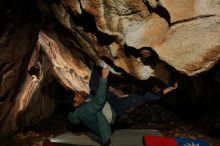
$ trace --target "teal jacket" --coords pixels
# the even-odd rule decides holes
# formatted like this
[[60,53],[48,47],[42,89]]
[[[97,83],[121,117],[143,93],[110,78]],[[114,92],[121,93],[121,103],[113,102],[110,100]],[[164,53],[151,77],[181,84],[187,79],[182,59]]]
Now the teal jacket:
[[99,137],[103,143],[110,139],[111,135],[111,129],[109,124],[102,112],[102,109],[105,103],[106,98],[107,80],[108,79],[103,79],[101,78],[99,82],[99,86],[94,96],[91,95],[91,94],[87,97],[92,99],[79,107],[74,111],[69,113],[68,117],[70,121],[74,124],[78,124],[81,123],[85,126],[92,131],[92,133]]

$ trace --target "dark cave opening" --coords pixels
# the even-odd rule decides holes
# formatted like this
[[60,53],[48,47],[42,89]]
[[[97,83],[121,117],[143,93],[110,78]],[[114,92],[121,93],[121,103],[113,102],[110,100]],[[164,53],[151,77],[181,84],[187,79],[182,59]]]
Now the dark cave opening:
[[169,95],[166,95],[162,101],[162,104],[166,106],[186,123],[193,123],[196,129],[205,133],[208,135],[215,137],[220,137],[220,129],[219,122],[220,114],[219,116],[220,110],[219,106],[220,98],[219,100],[220,95],[219,88],[220,90],[219,73],[219,63],[217,63],[211,70],[192,77],[187,76],[183,75],[179,80],[179,86],[176,91]]

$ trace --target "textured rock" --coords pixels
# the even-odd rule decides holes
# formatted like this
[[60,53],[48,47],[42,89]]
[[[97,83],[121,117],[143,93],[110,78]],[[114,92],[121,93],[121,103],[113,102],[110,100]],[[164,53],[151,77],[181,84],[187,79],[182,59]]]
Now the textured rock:
[[95,0],[92,2],[88,0],[84,0],[86,1],[80,1],[83,9],[94,16],[96,21],[97,27],[99,30],[110,35],[114,35],[122,39],[126,34],[128,32],[133,30],[138,27],[137,25],[143,21],[144,19],[148,17],[150,13],[149,12],[146,8],[145,4],[140,0],[125,0],[127,1],[121,0],[116,0],[108,1],[100,0],[102,1]]
[[218,15],[218,17],[220,13],[220,9],[219,0],[186,0],[182,1],[174,0],[161,0],[157,3],[165,7],[169,13],[171,18],[171,21],[172,23],[178,21],[190,19],[200,16],[205,15]]
[[82,58],[80,58],[75,54],[71,54],[71,53],[68,49],[63,46],[58,45],[59,41],[59,40],[56,39],[56,41],[41,32],[39,35],[39,42],[43,50],[48,57],[50,61],[53,74],[60,82],[63,86],[70,90],[70,89],[74,91],[86,91],[88,94],[90,90],[88,86],[89,81],[91,73],[91,72],[82,60]]
[[[30,75],[29,70],[32,66],[34,66],[38,59],[38,51],[33,51],[35,47],[38,35],[39,29],[39,16],[36,8],[31,1],[10,1],[12,2],[1,1],[0,4],[2,12],[0,17],[4,20],[1,25],[0,44],[1,48],[0,59],[0,132],[0,138],[8,136],[15,132],[19,129],[25,128],[33,123],[35,123],[48,116],[54,108],[49,108],[54,105],[52,104],[46,107],[45,102],[46,104],[51,103],[47,100],[43,100],[45,96],[41,96],[41,92],[39,92],[39,88],[42,88],[40,84],[43,79],[43,76],[35,76]],[[44,109],[49,111],[43,114]],[[22,124],[18,124],[19,120]]]
[[[78,40],[79,45],[80,44],[79,49],[90,56],[92,60],[94,60],[97,64],[101,65],[102,64],[107,62],[101,58],[104,56],[108,58],[115,63],[115,65],[123,69],[128,73],[142,80],[147,79],[151,76],[153,76],[153,71],[150,66],[145,65],[136,58],[130,58],[126,56],[124,50],[120,50],[123,49],[122,43],[125,41],[116,38],[122,38],[121,35],[126,35],[121,33],[127,32],[127,30],[119,30],[115,33],[115,28],[112,27],[112,25],[107,23],[111,28],[107,28],[109,26],[102,25],[98,23],[102,20],[99,15],[101,14],[93,10],[99,10],[101,4],[95,1],[91,3],[87,1],[83,1],[81,4],[84,9],[89,13],[93,14],[96,21],[93,23],[97,23],[97,29],[92,26],[87,26],[93,28],[88,29],[96,29],[98,30],[89,30],[93,32],[89,32],[81,28],[83,27],[78,26],[76,21],[72,20],[70,16],[66,10],[65,11],[66,4],[61,3],[60,5],[54,4],[50,4],[54,14],[59,21],[74,34],[74,39]],[[105,10],[113,14],[106,19],[109,19],[118,17],[117,19],[121,19],[121,17],[127,21],[122,25],[128,26],[130,25],[127,17],[133,21],[134,18],[135,24],[140,22],[137,20],[142,18],[138,15],[134,15],[129,16],[131,12],[132,15],[134,11],[130,8],[126,8],[129,9],[122,13],[129,13],[127,14],[119,14],[113,11]],[[119,6],[114,3],[104,3],[104,6],[108,4],[108,8],[113,7],[115,10]],[[98,41],[103,39],[106,40],[105,45],[100,45]],[[105,38],[106,34],[114,35],[114,38]],[[82,26],[85,26],[87,22],[82,21]],[[110,39],[116,40],[116,42],[109,42]],[[123,4],[124,8],[128,3],[127,1],[125,6],[124,1]],[[74,41],[73,38],[70,38],[71,41]],[[105,14],[103,17],[107,17]],[[118,23],[117,26],[121,26]],[[118,58],[115,61],[114,58]],[[110,7],[109,5],[114,5]],[[93,19],[89,21],[94,21]],[[132,64],[127,64],[129,62]]]
[[[131,46],[138,49],[145,47],[154,47],[154,45],[161,43],[165,38],[167,32],[169,28],[168,23],[158,15],[154,13],[152,13],[152,14],[149,18],[138,25],[136,29],[127,33],[126,38],[126,44],[129,46]],[[148,29],[145,28],[150,28]]]
[[[193,76],[211,69],[219,61],[220,55],[220,9],[219,0],[107,0],[71,0],[51,1],[35,0],[37,1],[26,0],[22,1],[14,0],[9,2],[5,1],[0,2],[1,15],[3,20],[1,24],[0,43],[1,50],[0,57],[0,137],[7,136],[17,131],[25,128],[39,121],[48,117],[54,109],[54,93],[50,95],[51,89],[46,85],[51,85],[55,79],[60,83],[58,84],[68,90],[76,91],[83,90],[89,92],[88,84],[91,73],[91,69],[95,66],[109,66],[112,72],[122,76],[126,73],[132,75],[135,79],[146,80],[153,76],[167,85],[170,81],[173,73],[166,69],[166,64],[180,72],[189,76]],[[218,71],[213,77],[219,84]]]
[[36,63],[38,59],[37,55],[38,51],[33,51],[33,53],[29,63],[29,69],[28,67],[29,72],[26,71],[23,75],[22,74],[23,78],[19,83],[19,87],[14,95],[13,99],[9,100],[9,96],[7,99],[1,106],[1,112],[3,112],[1,115],[1,125],[0,127],[1,131],[0,138],[7,136],[21,129],[26,128],[27,125],[31,125],[36,123],[43,119],[47,118],[52,112],[54,108],[53,100],[50,98],[43,92],[44,84],[46,84],[50,81],[48,67],[44,57],[42,59],[43,63],[42,65],[39,61],[36,65]]
[[197,0],[186,0],[182,1],[174,0],[160,0],[158,4],[159,4],[165,7],[169,13],[171,18],[171,23],[174,22],[181,20],[183,20],[191,18],[196,16],[197,14],[198,16],[197,9]]
[[189,75],[193,75],[204,71],[210,69],[217,62],[220,57],[220,27],[219,23],[220,21],[220,17],[214,16],[213,17],[201,18],[202,19],[193,20],[188,22],[177,24],[171,27],[164,42],[154,47],[156,52],[159,54],[160,58],[178,70]]
[[[193,0],[194,1],[185,0],[180,2],[176,0],[169,1],[165,0],[155,1],[154,0],[144,1],[137,0],[132,2],[128,0],[126,1],[78,1],[77,5],[81,5],[81,12],[78,7],[72,7],[72,5],[76,6],[76,4],[72,4],[68,2],[63,1],[53,9],[55,17],[61,8],[62,11],[66,8],[70,7],[73,12],[77,12],[78,17],[86,18],[83,14],[85,10],[90,15],[92,15],[95,21],[95,27],[102,33],[114,37],[113,41],[117,44],[119,49],[115,49],[113,55],[118,54],[122,54],[113,59],[110,55],[106,55],[114,62],[116,66],[123,68],[126,72],[142,80],[156,75],[152,71],[145,76],[142,70],[139,68],[148,68],[152,70],[151,66],[143,66],[142,64],[134,65],[132,70],[127,67],[124,62],[128,62],[127,60],[131,60],[130,62],[138,62],[138,59],[127,58],[123,53],[124,47],[125,44],[138,50],[145,47],[150,47],[156,52],[160,59],[166,62],[184,74],[191,75],[197,74],[209,69],[216,63],[219,58],[218,45],[219,47],[219,5],[218,0],[211,1]],[[72,31],[74,26],[70,27],[72,17],[68,17],[69,19],[59,17],[59,21]],[[98,52],[102,51],[101,47],[106,49],[106,46],[99,46]],[[68,11],[67,14],[59,14],[59,16],[68,16]],[[112,43],[107,44],[111,49]],[[117,50],[121,50],[117,54]],[[186,54],[190,52],[191,55]]]

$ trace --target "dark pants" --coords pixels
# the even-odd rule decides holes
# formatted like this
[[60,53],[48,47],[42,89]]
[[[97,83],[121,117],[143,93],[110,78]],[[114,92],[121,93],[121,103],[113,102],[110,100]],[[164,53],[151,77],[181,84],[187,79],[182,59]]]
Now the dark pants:
[[[163,95],[162,92],[156,93],[146,92],[146,93],[142,95],[132,94],[126,97],[119,97],[113,93],[109,91],[107,91],[107,100],[115,111],[116,111],[117,115],[120,116],[126,112],[126,111],[132,107],[135,107],[140,105],[146,102],[147,101],[160,99]],[[89,87],[90,85],[91,93],[93,94],[95,93],[98,87],[98,83],[101,76],[100,75],[96,70],[93,70],[90,80]]]

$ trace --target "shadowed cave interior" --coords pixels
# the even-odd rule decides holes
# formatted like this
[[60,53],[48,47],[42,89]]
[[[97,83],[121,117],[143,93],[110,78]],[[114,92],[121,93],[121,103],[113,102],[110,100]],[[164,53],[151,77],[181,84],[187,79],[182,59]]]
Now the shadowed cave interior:
[[[124,129],[129,128],[140,129],[144,128],[157,129],[161,131],[166,135],[173,136],[198,137],[198,133],[201,138],[205,139],[210,142],[218,140],[212,140],[220,137],[219,117],[220,109],[218,105],[219,101],[219,83],[217,79],[219,75],[219,65],[217,64],[214,68],[209,71],[194,77],[189,77],[179,74],[173,70],[176,74],[173,81],[178,81],[179,87],[178,89],[166,95],[161,99],[154,101],[149,101],[135,108],[131,108],[124,116],[120,117],[112,127],[113,131],[119,129]],[[74,95],[74,92],[65,90],[55,79],[47,86],[49,93],[54,99],[56,105],[52,115],[48,118],[33,126],[26,129],[25,131],[33,131],[37,133],[50,133],[57,134],[67,130],[74,132],[78,132],[89,131],[83,126],[75,126],[70,123],[67,118],[67,115],[69,111],[74,109],[71,104],[72,101],[67,98]],[[138,80],[126,74],[122,77],[116,76],[114,74],[110,74],[109,79],[109,86],[111,86],[121,90],[126,94],[142,94],[147,91],[151,91],[152,87],[156,85],[161,88],[165,88],[167,86],[162,82],[152,78],[146,81]]]
[[[82,126],[75,126],[70,123],[67,118],[68,112],[74,109],[71,104],[74,91],[81,89],[88,89],[88,85],[89,75],[94,67],[100,72],[104,62],[112,69],[108,81],[108,87],[116,89],[124,94],[143,94],[147,91],[154,92],[155,86],[162,90],[177,81],[178,88],[160,99],[155,101],[149,101],[137,107],[131,109],[124,115],[118,118],[116,122],[112,127],[113,131],[119,129],[131,128],[136,129],[157,129],[166,136],[204,139],[214,146],[220,144],[220,72],[220,64],[219,59],[207,68],[202,65],[205,69],[201,72],[193,74],[189,74],[197,69],[191,67],[196,67],[201,64],[192,64],[189,68],[189,73],[184,70],[177,70],[179,64],[168,64],[168,59],[164,61],[159,51],[154,48],[154,45],[149,44],[144,47],[134,48],[135,44],[128,43],[121,22],[117,25],[117,28],[111,28],[111,21],[108,20],[111,15],[103,14],[103,19],[105,19],[106,26],[101,26],[105,23],[100,21],[98,16],[101,12],[95,6],[91,8],[79,0],[72,5],[65,1],[43,0],[20,1],[14,0],[10,2],[6,1],[0,2],[1,18],[5,21],[1,23],[0,44],[1,49],[0,58],[0,111],[1,139],[3,145],[39,145],[45,140],[58,135],[66,131],[78,132],[81,131],[89,131]],[[166,7],[158,3],[155,8],[147,0],[144,3],[146,11],[153,14],[149,19],[155,15],[159,15],[155,19],[162,19],[159,23],[164,23],[169,29],[176,25],[175,22],[181,23],[185,23],[183,18],[172,22],[172,16]],[[142,69],[147,66],[155,72],[156,76],[147,76],[148,72],[143,73]],[[128,20],[132,22],[133,18],[126,19],[129,16],[122,16],[119,9],[117,14],[122,19]],[[196,20],[197,16],[192,16],[186,20]],[[136,19],[144,18],[146,14],[138,14],[142,17]],[[106,11],[114,7],[106,4],[108,6]],[[130,13],[135,16],[135,10]],[[214,15],[207,15],[207,17],[214,17]],[[204,60],[210,60],[203,56]],[[132,23],[126,26],[135,25]],[[213,51],[217,55],[218,51]]]

